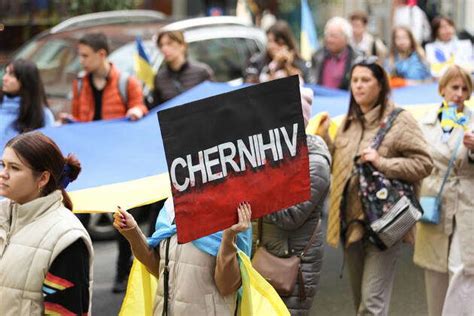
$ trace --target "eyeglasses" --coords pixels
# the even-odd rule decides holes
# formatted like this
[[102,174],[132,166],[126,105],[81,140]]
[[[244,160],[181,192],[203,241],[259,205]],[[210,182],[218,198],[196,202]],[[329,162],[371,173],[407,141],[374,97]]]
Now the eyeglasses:
[[355,59],[354,65],[367,65],[376,64],[378,61],[378,57],[376,56],[361,56]]

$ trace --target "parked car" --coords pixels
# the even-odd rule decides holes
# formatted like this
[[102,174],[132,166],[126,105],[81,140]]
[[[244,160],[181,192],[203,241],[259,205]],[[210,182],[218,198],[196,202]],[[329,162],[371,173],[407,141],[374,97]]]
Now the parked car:
[[[135,37],[140,36],[144,41],[144,45],[155,70],[161,66],[163,59],[156,46],[156,35],[160,29],[182,30],[189,45],[188,55],[192,59],[207,63],[214,71],[216,80],[224,82],[228,81],[239,82],[243,71],[251,55],[264,50],[266,38],[263,31],[245,24],[235,17],[207,17],[173,21],[158,12],[142,10],[124,10],[89,14],[76,17],[67,20],[33,38],[14,53],[12,59],[23,58],[34,61],[39,68],[45,87],[50,106],[54,113],[69,112],[72,82],[81,69],[76,48],[78,40],[81,36],[89,32],[104,32],[110,40],[111,52],[109,58],[120,70],[134,74],[133,56],[136,51]],[[92,237],[97,240],[114,238],[115,232],[112,226],[112,214],[92,214],[87,227]],[[148,214],[137,214],[139,218],[146,219]]]

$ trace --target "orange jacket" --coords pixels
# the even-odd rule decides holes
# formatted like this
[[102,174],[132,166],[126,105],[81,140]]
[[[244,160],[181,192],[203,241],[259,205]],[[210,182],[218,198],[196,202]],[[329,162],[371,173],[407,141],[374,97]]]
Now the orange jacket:
[[[129,109],[136,107],[140,108],[145,115],[148,111],[143,102],[142,90],[138,81],[132,75],[128,79],[128,85],[127,89],[128,101],[125,105],[119,90],[118,83],[120,72],[112,63],[108,76],[107,82],[104,88],[102,98],[102,119],[104,120],[120,118],[124,117]],[[73,85],[72,114],[76,120],[83,122],[88,122],[93,120],[95,108],[93,93],[88,74],[87,74],[81,78],[82,82],[80,90],[78,92],[78,79],[74,80]]]

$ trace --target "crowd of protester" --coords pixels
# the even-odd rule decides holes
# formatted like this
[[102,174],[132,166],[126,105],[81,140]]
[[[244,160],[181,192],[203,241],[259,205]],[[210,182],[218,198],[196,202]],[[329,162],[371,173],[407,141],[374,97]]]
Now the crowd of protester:
[[[414,244],[414,262],[424,269],[429,316],[474,314],[470,299],[474,294],[474,258],[471,240],[474,232],[472,223],[474,171],[474,115],[463,103],[470,98],[473,88],[471,73],[473,69],[472,42],[457,39],[454,22],[447,17],[437,17],[431,22],[432,38],[428,38],[429,23],[420,8],[398,1],[393,14],[394,24],[389,45],[367,31],[369,16],[363,11],[353,12],[348,19],[333,16],[325,25],[323,47],[314,53],[309,63],[302,59],[289,25],[283,21],[277,21],[266,30],[267,44],[265,52],[251,57],[243,75],[246,82],[257,83],[294,75],[300,76],[302,111],[306,125],[311,116],[312,90],[303,87],[304,83],[318,84],[330,88],[349,90],[350,96],[347,113],[333,138],[328,133],[330,117],[324,116],[317,135],[307,135],[311,196],[309,200],[263,217],[255,227],[253,239],[275,256],[284,258],[305,251],[301,264],[302,277],[297,279],[293,293],[281,297],[292,315],[308,315],[317,292],[323,257],[324,234],[330,246],[342,245],[352,292],[355,315],[388,315],[396,265],[402,242]],[[69,182],[75,180],[80,171],[80,162],[72,156],[64,157],[55,143],[40,132],[31,131],[54,123],[38,70],[33,63],[20,59],[7,65],[0,96],[0,132],[6,143],[0,162],[0,194],[7,199],[0,200],[0,271],[11,271],[8,278],[0,278],[0,296],[9,297],[14,304],[10,306],[0,305],[0,314],[30,314],[68,310],[77,314],[90,313],[93,251],[90,239],[77,217],[71,215],[72,204],[65,190]],[[159,213],[162,203],[150,207],[156,214],[151,220],[151,238],[147,239],[128,210],[116,209],[113,225],[119,233],[119,252],[114,292],[125,292],[132,254],[159,280],[153,314],[206,315],[209,307],[205,297],[212,296],[212,310],[219,315],[234,315],[237,293],[242,282],[235,243],[242,249],[250,249],[252,237],[246,234],[251,224],[251,205],[242,202],[236,210],[238,222],[225,230],[206,247],[191,243],[177,244],[172,200],[168,199]],[[62,124],[122,118],[139,121],[151,109],[206,80],[213,80],[214,74],[208,65],[187,59],[187,45],[181,31],[168,31],[158,34],[157,47],[164,55],[165,63],[155,76],[152,98],[144,99],[140,82],[133,76],[121,73],[107,58],[109,51],[107,39],[102,33],[88,33],[79,40],[78,50],[83,70],[73,84],[72,113],[60,113],[59,120]],[[363,219],[359,180],[353,169],[356,156],[390,178],[403,180],[413,185],[416,196],[436,194],[448,169],[448,160],[455,149],[454,167],[447,177],[447,187],[441,197],[441,221],[437,224],[418,223],[403,238],[386,250],[380,250],[368,239],[363,226],[346,224]],[[370,146],[382,122],[398,107],[390,100],[391,87],[419,84],[439,79],[439,92],[444,101],[417,122],[407,110],[400,113],[378,150]],[[320,226],[324,211],[328,212],[327,232]],[[25,248],[29,251],[20,257],[15,254]],[[26,277],[31,268],[35,271],[34,278]],[[37,253],[41,260],[30,261]],[[87,226],[87,215],[80,220]],[[408,15],[416,22],[405,21]],[[62,291],[66,283],[69,291]]]

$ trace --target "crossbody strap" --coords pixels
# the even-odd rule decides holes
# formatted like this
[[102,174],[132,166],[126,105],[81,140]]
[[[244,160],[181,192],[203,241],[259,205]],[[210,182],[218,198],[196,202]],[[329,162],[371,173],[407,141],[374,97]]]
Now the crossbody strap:
[[396,118],[404,109],[396,107],[387,117],[387,118],[383,120],[377,133],[373,140],[371,147],[375,149],[378,149],[387,132],[389,131],[393,124]]
[[459,137],[455,146],[455,148],[448,164],[448,166],[445,174],[439,191],[437,196],[438,200],[440,198],[443,191],[448,177],[450,172],[451,171],[454,164],[455,158],[457,157],[457,153],[463,138],[463,133],[461,133],[460,137]]
[[317,224],[316,225],[314,229],[311,237],[309,241],[303,251],[300,255],[300,258],[305,256],[306,252],[308,251],[310,247],[314,242],[315,241],[318,229],[320,227],[321,223],[321,219],[319,219]]
[[164,298],[163,305],[162,316],[164,316],[168,315],[169,292],[169,253],[170,241],[171,237],[170,237],[166,239],[165,252],[165,257],[164,278]]

